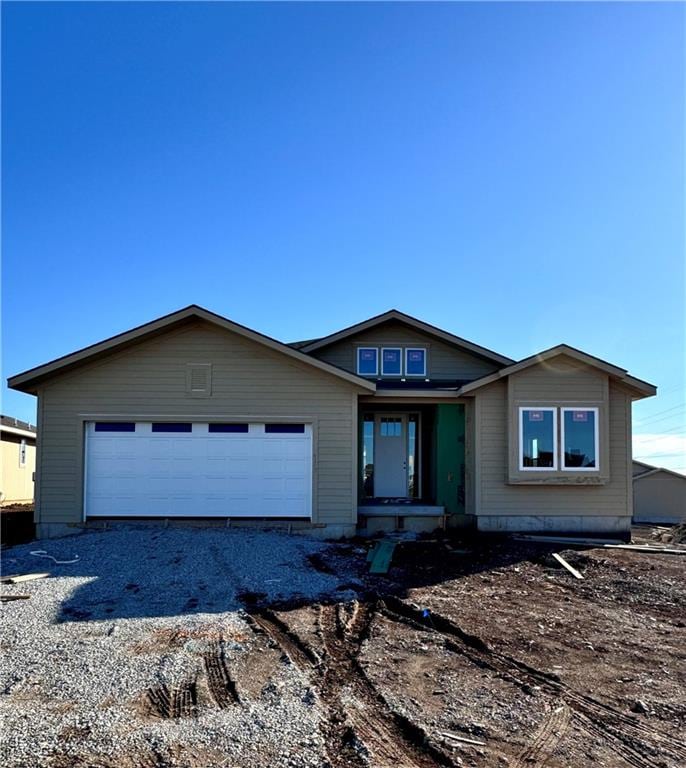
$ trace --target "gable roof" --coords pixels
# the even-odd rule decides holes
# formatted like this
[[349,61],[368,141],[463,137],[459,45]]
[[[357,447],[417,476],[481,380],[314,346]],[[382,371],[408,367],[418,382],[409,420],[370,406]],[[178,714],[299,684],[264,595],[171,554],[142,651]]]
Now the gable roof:
[[680,479],[686,481],[686,475],[674,471],[663,467],[659,467],[634,459],[633,458],[632,462],[645,468],[644,470],[632,476],[632,480],[636,480],[662,472],[664,472],[679,478]]
[[37,386],[46,379],[142,341],[154,337],[194,319],[199,319],[248,339],[287,356],[367,390],[375,391],[376,387],[374,383],[328,363],[318,360],[272,338],[230,320],[197,305],[189,306],[142,325],[18,374],[8,379],[8,387],[35,395]]
[[316,350],[347,338],[358,333],[375,327],[386,322],[394,320],[479,356],[501,365],[507,365],[514,362],[511,358],[505,357],[486,348],[473,343],[397,310],[393,309],[383,313],[329,335],[305,343],[301,342],[293,342],[293,346],[300,345],[299,349],[308,354]]
[[629,375],[626,370],[595,357],[565,344],[561,344],[503,368],[496,372],[483,377],[465,385],[459,391],[459,395],[468,394],[480,388],[532,366],[536,365],[558,356],[565,355],[596,369],[600,370],[624,384],[635,392],[640,398],[655,395],[657,388],[653,385]]

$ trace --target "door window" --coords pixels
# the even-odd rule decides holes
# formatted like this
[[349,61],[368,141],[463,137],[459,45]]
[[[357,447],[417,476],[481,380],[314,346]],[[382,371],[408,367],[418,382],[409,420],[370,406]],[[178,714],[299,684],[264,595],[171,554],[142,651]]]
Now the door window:
[[380,421],[380,437],[402,437],[402,419],[399,417],[382,417]]

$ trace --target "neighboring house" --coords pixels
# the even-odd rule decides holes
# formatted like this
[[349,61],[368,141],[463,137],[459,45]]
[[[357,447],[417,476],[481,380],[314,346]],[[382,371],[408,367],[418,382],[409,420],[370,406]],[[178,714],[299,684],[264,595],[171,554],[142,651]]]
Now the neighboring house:
[[658,467],[635,460],[633,466],[634,522],[678,524],[686,521],[686,476],[667,469]]
[[447,515],[449,525],[473,525],[484,531],[521,530],[629,533],[632,513],[631,452],[631,401],[656,394],[655,387],[600,359],[562,344],[518,362],[394,310],[319,339],[287,345],[194,305],[11,378],[9,387],[38,396],[37,522],[39,535],[54,535],[90,519],[172,517],[230,518],[237,522],[285,519],[292,530],[306,529],[324,536],[350,535],[363,528],[436,526]]
[[2,415],[0,419],[0,503],[7,505],[17,503],[32,503],[34,498],[34,475],[36,463],[36,429],[33,425]]

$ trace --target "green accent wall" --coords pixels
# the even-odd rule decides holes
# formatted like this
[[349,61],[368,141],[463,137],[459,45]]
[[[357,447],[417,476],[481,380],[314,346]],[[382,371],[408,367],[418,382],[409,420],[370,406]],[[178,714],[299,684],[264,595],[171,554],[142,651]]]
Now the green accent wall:
[[435,457],[436,503],[444,506],[447,514],[465,514],[465,415],[464,404],[438,404],[436,408],[435,433]]

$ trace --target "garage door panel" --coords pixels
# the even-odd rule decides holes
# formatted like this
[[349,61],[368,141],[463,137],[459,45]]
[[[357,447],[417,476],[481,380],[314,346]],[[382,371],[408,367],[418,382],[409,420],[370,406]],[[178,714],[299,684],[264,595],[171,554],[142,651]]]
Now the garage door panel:
[[193,424],[192,431],[170,437],[168,433],[152,433],[150,422],[136,423],[135,432],[117,432],[95,431],[92,424],[87,425],[85,489],[86,513],[89,517],[108,516],[154,516],[307,517],[311,516],[312,446],[311,427],[306,426],[304,433],[266,434],[263,424],[251,424],[248,432],[209,432],[207,424]]

